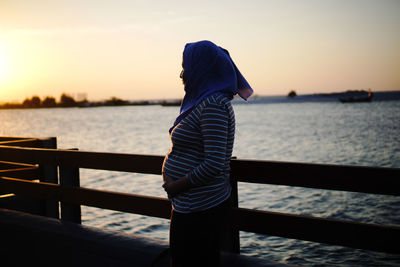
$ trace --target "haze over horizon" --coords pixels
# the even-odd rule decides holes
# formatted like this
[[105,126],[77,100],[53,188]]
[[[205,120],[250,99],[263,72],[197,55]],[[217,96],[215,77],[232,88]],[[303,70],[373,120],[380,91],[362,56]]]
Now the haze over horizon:
[[100,100],[114,96],[124,99],[132,100],[181,98],[184,92],[179,77],[182,53],[185,43],[207,39],[229,50],[236,64],[258,95],[284,95],[293,89],[299,94],[327,93],[370,88],[374,91],[400,91],[400,1],[391,0],[377,1],[368,0],[328,1],[307,0],[257,1],[202,1],[198,2],[178,1],[116,1],[55,1],[1,0],[0,5],[0,102],[19,101],[34,95],[59,97],[63,92],[71,95],[86,94],[89,100]]

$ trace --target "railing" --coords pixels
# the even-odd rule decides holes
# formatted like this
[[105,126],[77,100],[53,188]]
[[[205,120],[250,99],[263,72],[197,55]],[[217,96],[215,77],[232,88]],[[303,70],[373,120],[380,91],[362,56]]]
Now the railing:
[[[400,169],[375,167],[345,166],[335,165],[244,160],[232,159],[231,164],[231,173],[234,197],[236,201],[232,210],[232,230],[228,239],[228,249],[239,253],[239,231],[244,231],[344,246],[400,254],[400,247],[395,245],[400,238],[400,227],[370,224],[339,220],[248,209],[238,207],[237,182],[296,186],[332,190],[338,190],[400,196]],[[161,174],[162,156],[89,152],[68,150],[14,147],[0,145],[0,161],[16,162],[37,165],[49,168],[59,168],[59,180],[37,182],[6,177],[0,177],[0,194],[14,193],[61,203],[61,219],[80,223],[80,205],[89,206],[169,219],[170,213],[170,202],[163,198],[113,192],[79,187],[79,168],[94,169],[152,174]]]
[[[54,166],[46,164],[26,164],[23,169],[19,167],[18,163],[12,162],[14,163],[8,162],[9,165],[11,164],[15,165],[7,171],[5,163],[7,162],[2,162],[1,166],[2,171],[0,176],[6,176],[28,180],[38,180],[41,182],[45,182],[58,184],[58,171],[57,166]],[[55,137],[45,138],[17,137],[0,136],[0,146],[8,146],[31,147],[57,149],[57,141]],[[55,218],[59,218],[59,205],[58,201],[23,199],[22,202],[17,202],[22,206],[36,207],[36,212],[41,215]],[[21,163],[23,161],[15,161]]]

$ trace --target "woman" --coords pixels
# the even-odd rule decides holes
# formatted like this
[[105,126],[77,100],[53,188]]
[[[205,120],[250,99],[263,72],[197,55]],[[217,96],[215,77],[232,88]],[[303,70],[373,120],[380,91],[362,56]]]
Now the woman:
[[170,244],[171,266],[219,266],[220,245],[219,240],[223,224],[229,210],[229,200],[231,189],[229,180],[230,162],[233,146],[235,127],[234,113],[230,102],[237,93],[245,100],[252,94],[252,90],[233,62],[227,50],[217,46],[208,40],[186,44],[183,54],[182,71],[180,76],[183,81],[185,92],[179,115],[170,130],[172,146],[164,161],[162,170],[164,182],[163,186],[172,203],[170,231]]

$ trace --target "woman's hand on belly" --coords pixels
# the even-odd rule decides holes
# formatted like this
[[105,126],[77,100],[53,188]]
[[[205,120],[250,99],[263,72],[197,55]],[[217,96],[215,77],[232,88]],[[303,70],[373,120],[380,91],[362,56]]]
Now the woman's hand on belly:
[[192,185],[190,181],[186,177],[186,176],[176,180],[164,174],[163,176],[164,182],[162,186],[167,193],[170,197],[173,197],[178,194],[187,190],[192,187]]

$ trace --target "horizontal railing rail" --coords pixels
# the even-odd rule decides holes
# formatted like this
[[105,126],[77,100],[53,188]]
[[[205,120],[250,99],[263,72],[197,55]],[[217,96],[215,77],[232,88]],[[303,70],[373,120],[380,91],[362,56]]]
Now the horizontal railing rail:
[[0,160],[4,160],[35,164],[41,163],[56,166],[61,165],[76,168],[96,169],[103,170],[140,173],[147,174],[161,174],[161,166],[164,158],[162,156],[148,155],[126,154],[122,153],[92,152],[71,150],[51,149],[29,148],[2,146],[0,144]]
[[400,246],[393,245],[400,237],[400,227],[396,226],[389,226],[364,223],[341,220],[289,214],[240,208],[233,208],[234,226],[240,230],[255,233],[309,241],[348,247],[400,254]]
[[30,180],[34,180],[39,178],[37,177],[40,177],[41,172],[38,165],[27,164],[10,162],[2,161],[0,161],[0,176],[5,175],[9,177],[25,179]]
[[271,161],[249,160],[232,160],[231,165],[231,174],[239,181],[243,182],[280,185],[295,186],[318,189],[322,189],[346,191],[400,196],[400,169],[384,167],[378,167],[360,166],[306,163],[281,162]]
[[32,139],[32,137],[20,137],[4,136],[0,136],[0,142],[7,141],[21,140],[28,139]]
[[0,161],[0,170],[17,169],[27,167],[38,166],[36,165],[29,164],[23,163],[14,162],[4,161]]
[[43,141],[37,138],[20,138],[22,139],[17,139],[13,140],[9,139],[5,140],[0,140],[0,145],[9,146],[31,147],[41,147]]
[[[231,174],[235,181],[265,184],[296,186],[321,189],[350,191],[398,196],[400,187],[399,179],[400,175],[400,169],[392,168],[349,166],[319,164],[242,160],[231,160]],[[323,218],[246,209],[238,207],[232,207],[232,213],[233,217],[232,224],[238,230],[345,246],[394,253],[400,253],[400,247],[391,245],[400,237],[400,226],[386,226]],[[84,205],[163,218],[169,218],[170,212],[170,203],[168,199],[91,189],[80,187],[76,184],[61,181],[61,185],[49,183],[41,183],[11,178],[1,177],[0,182],[0,193],[16,193],[42,199],[48,199],[76,205]],[[161,174],[162,156],[125,154],[121,153],[103,153],[65,150],[29,148],[0,146],[0,160],[30,164],[42,164],[48,166],[59,166],[61,175],[67,177],[76,169],[81,168],[153,174]]]
[[40,169],[36,166],[32,167],[28,167],[16,169],[8,170],[0,170],[0,176],[2,176],[4,175],[8,177],[17,178],[28,180],[37,180],[39,176],[40,178],[41,173]]
[[94,207],[124,212],[150,216],[168,219],[170,215],[170,211],[171,207],[170,203],[166,198],[162,198],[109,191],[79,187],[75,187],[63,186],[50,183],[42,183],[6,177],[0,177],[0,193],[5,194],[13,192],[14,193],[42,199],[48,199],[66,202],[72,204],[84,205]]

